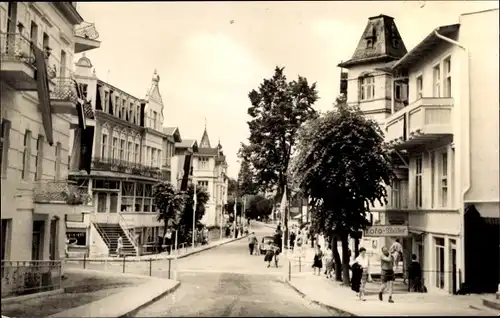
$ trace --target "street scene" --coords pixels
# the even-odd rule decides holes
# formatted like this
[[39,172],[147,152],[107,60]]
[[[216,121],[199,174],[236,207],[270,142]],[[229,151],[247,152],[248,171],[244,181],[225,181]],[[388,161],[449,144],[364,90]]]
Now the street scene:
[[215,317],[365,316],[500,316],[500,212],[499,155],[498,4],[490,1],[348,1],[222,2],[0,2],[1,220],[2,318],[43,317]]

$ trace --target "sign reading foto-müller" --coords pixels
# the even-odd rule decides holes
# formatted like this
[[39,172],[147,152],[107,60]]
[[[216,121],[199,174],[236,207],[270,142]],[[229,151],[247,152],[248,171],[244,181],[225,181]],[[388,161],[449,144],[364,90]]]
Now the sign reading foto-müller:
[[408,236],[409,234],[408,226],[402,225],[378,225],[374,226],[371,226],[367,228],[364,232],[364,236],[367,237],[388,237],[392,236],[395,237],[399,237]]

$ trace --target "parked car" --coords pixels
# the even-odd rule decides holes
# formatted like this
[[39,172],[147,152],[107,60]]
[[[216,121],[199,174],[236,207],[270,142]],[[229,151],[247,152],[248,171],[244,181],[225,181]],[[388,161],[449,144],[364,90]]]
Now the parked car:
[[259,246],[259,250],[261,254],[265,254],[266,252],[272,248],[272,245],[274,241],[274,238],[271,236],[264,236]]

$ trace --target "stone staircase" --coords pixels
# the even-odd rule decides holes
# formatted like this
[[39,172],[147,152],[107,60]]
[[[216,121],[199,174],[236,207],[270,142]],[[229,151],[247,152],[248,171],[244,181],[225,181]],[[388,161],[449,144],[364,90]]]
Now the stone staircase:
[[127,237],[125,233],[119,224],[115,224],[97,223],[95,227],[103,240],[108,246],[110,255],[116,255],[117,243],[118,238],[121,234],[123,241],[123,249],[122,251],[123,255],[136,256],[136,249]]

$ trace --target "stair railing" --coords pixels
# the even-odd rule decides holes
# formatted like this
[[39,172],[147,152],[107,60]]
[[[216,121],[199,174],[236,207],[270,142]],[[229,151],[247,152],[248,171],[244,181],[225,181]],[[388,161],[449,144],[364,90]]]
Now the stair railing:
[[111,248],[111,241],[104,230],[99,224],[97,221],[94,213],[92,213],[90,219],[92,225],[94,225],[94,226],[99,234],[100,234],[108,248],[108,255]]
[[119,215],[119,224],[126,236],[133,246],[136,251],[137,254],[139,250],[138,245],[135,238],[134,231],[134,230],[129,227],[125,219],[122,214],[123,213],[118,213]]

